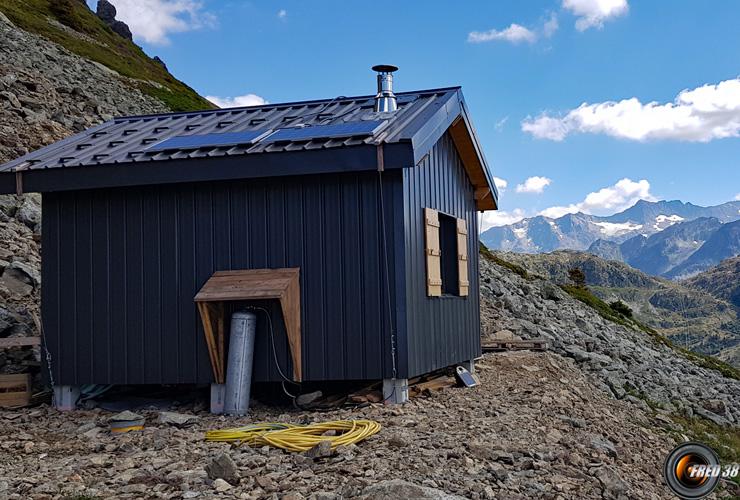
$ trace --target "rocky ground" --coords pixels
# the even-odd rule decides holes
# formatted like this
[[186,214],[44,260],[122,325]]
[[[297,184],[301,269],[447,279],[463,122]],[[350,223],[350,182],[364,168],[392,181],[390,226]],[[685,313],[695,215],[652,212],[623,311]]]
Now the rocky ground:
[[[474,499],[579,498],[673,498],[662,482],[661,468],[663,459],[676,442],[663,429],[665,417],[612,398],[595,386],[573,360],[551,353],[519,352],[486,355],[477,365],[482,385],[473,389],[451,388],[413,399],[407,406],[372,405],[365,408],[322,413],[256,405],[248,418],[215,417],[200,411],[196,425],[185,429],[157,423],[157,412],[139,412],[149,417],[144,432],[112,436],[107,429],[108,412],[97,410],[62,414],[45,406],[18,412],[0,411],[0,498],[16,499],[89,498],[270,498],[284,499],[395,498],[470,498]],[[383,425],[381,432],[367,441],[338,451],[334,456],[315,459],[270,448],[254,449],[204,441],[204,431],[260,421],[306,422],[353,418],[375,419]],[[222,470],[210,479],[205,467],[225,452],[232,461],[221,456]]]
[[[117,115],[135,114],[166,111],[163,104],[131,87],[129,82],[99,64],[86,60],[43,38],[18,29],[0,11],[0,165],[10,160]],[[0,337],[39,335],[37,326],[40,279],[40,248],[41,208],[39,195],[0,195],[0,332]],[[38,353],[24,347],[0,352],[0,373],[25,371],[38,365]]]
[[737,425],[740,421],[740,381],[724,377],[719,372],[699,367],[671,348],[658,342],[646,333],[630,329],[602,318],[595,310],[572,298],[557,286],[546,280],[535,278],[527,279],[482,257],[481,270],[482,320],[485,334],[489,336],[514,334],[523,338],[544,338],[550,341],[553,352],[575,360],[579,369],[590,376],[603,391],[618,399],[624,399],[638,407],[659,406],[663,411],[689,416],[699,415],[720,425]]

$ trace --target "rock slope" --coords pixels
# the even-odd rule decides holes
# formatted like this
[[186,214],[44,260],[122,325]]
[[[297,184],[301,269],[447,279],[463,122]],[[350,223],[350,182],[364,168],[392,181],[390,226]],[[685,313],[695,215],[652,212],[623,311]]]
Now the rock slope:
[[593,377],[595,383],[616,398],[627,400],[642,408],[654,403],[669,412],[676,412],[689,416],[698,415],[717,423],[737,425],[740,421],[740,381],[727,378],[716,371],[699,367],[672,348],[659,342],[643,331],[635,331],[602,318],[595,310],[574,299],[549,281],[541,279],[526,279],[487,259],[481,258],[481,294],[485,307],[491,308],[484,319],[484,332],[489,336],[505,330],[525,338],[545,338],[550,341],[554,352],[575,360],[581,370]]
[[[75,55],[55,43],[17,28],[0,11],[0,164],[117,115],[135,114],[167,111],[162,103],[131,87],[126,79],[119,77],[103,66]],[[0,195],[0,296],[0,337],[38,335],[37,323],[39,316],[41,207],[39,195]],[[13,349],[0,352],[0,372],[24,371],[31,365],[37,364],[29,350]]]

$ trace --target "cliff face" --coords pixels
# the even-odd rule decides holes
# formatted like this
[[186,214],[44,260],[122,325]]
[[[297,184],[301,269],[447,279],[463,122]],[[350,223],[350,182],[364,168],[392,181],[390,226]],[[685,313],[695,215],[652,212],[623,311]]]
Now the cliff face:
[[[168,111],[168,107],[156,98],[147,95],[126,79],[100,64],[81,57],[42,37],[19,29],[0,10],[0,164],[115,116]],[[40,275],[40,244],[41,218],[40,195],[0,195],[0,337],[38,335]],[[0,353],[0,372],[24,371],[31,365],[39,364],[30,350],[13,349]]]

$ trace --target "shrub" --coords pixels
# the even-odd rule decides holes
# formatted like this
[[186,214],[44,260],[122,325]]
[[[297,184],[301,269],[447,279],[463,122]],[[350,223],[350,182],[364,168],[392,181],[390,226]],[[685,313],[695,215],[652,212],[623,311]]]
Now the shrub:
[[568,274],[569,278],[574,286],[580,288],[584,288],[586,284],[586,280],[585,273],[579,268],[577,267],[569,269]]
[[612,310],[619,314],[623,315],[624,317],[631,318],[633,317],[633,312],[631,308],[626,304],[620,300],[618,300],[610,303],[609,305]]

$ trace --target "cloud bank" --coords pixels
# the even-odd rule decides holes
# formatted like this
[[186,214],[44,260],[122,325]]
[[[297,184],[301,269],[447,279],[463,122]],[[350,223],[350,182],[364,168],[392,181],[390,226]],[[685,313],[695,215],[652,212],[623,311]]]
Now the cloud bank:
[[638,141],[669,140],[692,142],[706,142],[716,139],[740,136],[740,77],[715,84],[707,84],[694,89],[681,91],[673,102],[665,103],[650,102],[643,103],[635,97],[628,99],[591,104],[585,103],[561,116],[553,116],[546,113],[534,118],[529,117],[522,122],[522,129],[537,138],[561,141],[570,135],[578,133],[601,134],[622,139]]

